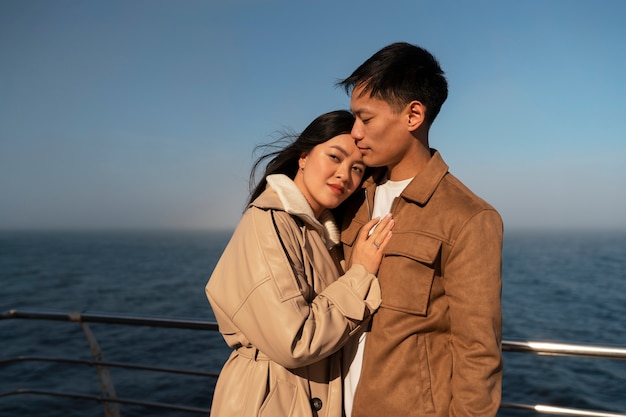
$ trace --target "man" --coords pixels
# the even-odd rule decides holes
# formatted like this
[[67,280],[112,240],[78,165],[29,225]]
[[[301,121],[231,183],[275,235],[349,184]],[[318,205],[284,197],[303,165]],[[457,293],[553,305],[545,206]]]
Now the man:
[[437,60],[425,49],[406,43],[394,43],[377,52],[339,84],[351,93],[351,109],[357,118],[352,133],[367,165],[381,168],[364,184],[365,191],[347,209],[342,227],[342,238],[346,259],[350,261],[352,246],[361,227],[372,217],[391,212],[395,221],[394,231],[378,273],[382,294],[382,304],[372,321],[371,330],[359,348],[345,386],[346,414],[353,417],[386,416],[465,416],[478,417],[495,416],[500,404],[502,371],[501,348],[501,261],[503,224],[496,210],[473,193],[451,174],[438,151],[429,147],[429,130],[447,96],[447,82]]

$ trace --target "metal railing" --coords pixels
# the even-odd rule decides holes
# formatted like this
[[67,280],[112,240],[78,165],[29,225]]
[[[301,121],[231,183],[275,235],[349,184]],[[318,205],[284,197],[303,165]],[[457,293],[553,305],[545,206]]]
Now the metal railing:
[[[12,309],[2,313],[0,319],[21,319],[66,321],[79,323],[86,337],[92,352],[93,360],[24,356],[9,358],[0,358],[0,367],[19,362],[49,362],[91,366],[96,367],[100,379],[101,395],[21,388],[6,392],[0,392],[0,399],[8,396],[29,394],[97,401],[103,405],[105,417],[120,417],[118,404],[128,404],[200,414],[210,415],[210,409],[118,397],[115,393],[113,382],[109,374],[109,368],[119,368],[191,375],[216,378],[219,374],[208,372],[162,367],[138,365],[133,363],[109,362],[102,360],[103,355],[95,337],[88,326],[89,322],[116,325],[144,326],[183,329],[218,331],[217,323],[208,321],[159,317],[152,317],[80,312],[67,312],[47,310],[22,310]],[[503,341],[501,349],[505,352],[531,353],[539,355],[583,357],[605,359],[626,360],[626,348],[564,343]],[[525,410],[541,414],[569,416],[602,417],[626,417],[626,414],[543,405],[533,405],[502,402],[501,408]]]

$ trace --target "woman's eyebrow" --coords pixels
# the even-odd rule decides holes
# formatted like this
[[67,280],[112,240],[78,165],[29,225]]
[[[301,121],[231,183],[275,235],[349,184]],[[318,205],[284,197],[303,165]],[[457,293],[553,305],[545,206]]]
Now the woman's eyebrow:
[[345,149],[338,145],[333,145],[330,147],[339,151],[345,156],[347,157],[349,155],[348,153]]
[[[345,149],[338,145],[331,145],[331,148],[335,149],[342,153],[344,156],[348,157],[349,155],[349,154]],[[366,165],[365,164],[362,159],[360,159],[358,160],[354,162],[356,163],[364,165]]]

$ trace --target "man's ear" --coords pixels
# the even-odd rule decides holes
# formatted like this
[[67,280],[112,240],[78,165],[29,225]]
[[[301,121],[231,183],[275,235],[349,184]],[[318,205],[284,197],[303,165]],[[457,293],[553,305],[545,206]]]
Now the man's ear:
[[409,103],[407,107],[408,125],[410,131],[414,131],[424,124],[426,108],[420,101],[414,100]]

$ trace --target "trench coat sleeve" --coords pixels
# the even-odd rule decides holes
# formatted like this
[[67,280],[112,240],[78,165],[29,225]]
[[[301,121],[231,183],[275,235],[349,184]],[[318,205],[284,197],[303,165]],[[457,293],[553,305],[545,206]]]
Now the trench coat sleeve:
[[501,260],[503,227],[500,216],[495,210],[483,210],[471,218],[463,227],[452,247],[448,260],[445,266],[444,281],[445,291],[449,301],[449,308],[451,343],[453,357],[452,398],[449,415],[453,417],[488,416],[495,416],[500,403],[502,371],[501,348]]
[[245,213],[232,238],[219,261],[206,287],[206,293],[226,340],[237,338],[241,346],[253,346],[273,361],[287,368],[303,367],[335,352],[346,343],[351,333],[357,331],[362,321],[370,315],[380,304],[380,288],[375,276],[367,272],[363,266],[355,265],[335,281],[338,274],[334,269],[335,276],[325,278],[330,283],[318,294],[311,292],[311,278],[305,275],[308,270],[302,257],[297,256],[300,251],[299,229],[292,218],[285,212],[252,208]]

